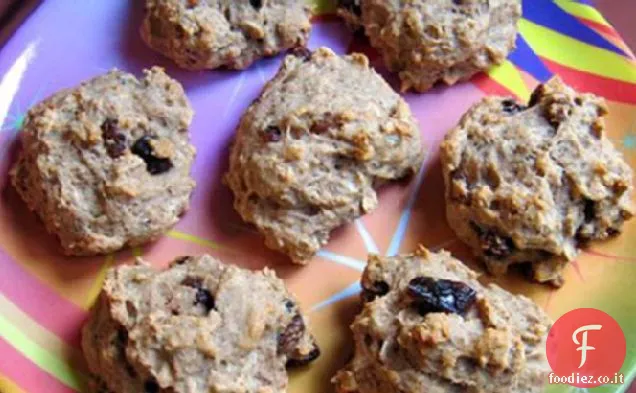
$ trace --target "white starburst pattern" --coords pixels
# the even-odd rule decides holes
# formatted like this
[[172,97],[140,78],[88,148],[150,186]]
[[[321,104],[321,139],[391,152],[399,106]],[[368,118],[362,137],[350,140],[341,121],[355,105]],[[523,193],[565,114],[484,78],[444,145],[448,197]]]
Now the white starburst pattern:
[[355,219],[354,224],[365,245],[367,252],[371,254],[379,254],[379,250],[371,234],[367,230],[364,224],[361,219]]
[[[424,177],[426,165],[423,165],[416,178],[412,186],[409,197],[400,215],[397,226],[393,234],[388,248],[385,254],[387,256],[393,256],[397,255],[406,234],[414,205],[417,200]],[[317,311],[345,299],[358,294],[361,290],[360,282],[356,281],[327,299],[316,304],[311,307],[311,312]],[[363,271],[366,265],[366,261],[362,261],[351,257],[342,255],[329,251],[323,249],[317,253],[318,256],[331,262],[346,266],[355,270]],[[355,227],[362,240],[365,245],[366,251],[371,254],[380,254],[379,250],[373,237],[368,231],[360,218],[354,221]],[[446,247],[455,242],[455,239],[450,239],[430,248],[436,250]]]
[[245,81],[246,73],[242,72],[238,78],[238,80],[234,86],[233,90],[230,96],[223,115],[223,119],[225,120],[233,107],[233,105]]
[[[39,39],[29,43],[17,58],[13,64],[0,80],[0,90],[3,94],[0,94],[0,124],[3,125],[2,130],[5,130],[4,126],[7,120],[14,126],[15,120],[21,120],[22,118],[19,111],[15,114],[9,113],[12,104],[22,82],[24,76],[29,66],[37,54],[37,50],[39,43]],[[12,127],[8,129],[14,129]]]
[[43,96],[43,92],[47,90],[48,84],[46,81],[44,84],[40,85],[27,104],[23,106],[18,97],[15,98],[10,110],[6,115],[3,127],[0,129],[0,133],[5,132],[18,132],[22,127],[28,110],[41,100]]
[[29,43],[6,73],[2,77],[0,81],[0,116],[0,134],[6,133],[6,139],[3,135],[3,142],[0,146],[0,159],[2,159],[8,151],[15,134],[22,128],[27,110],[40,100],[43,90],[45,90],[46,84],[40,85],[36,92],[31,98],[25,107],[17,97],[18,92],[23,80],[24,76],[37,53],[37,49],[39,44],[39,39]]
[[268,80],[268,79],[266,76],[262,66],[260,62],[256,64],[256,69],[263,84],[266,84]]

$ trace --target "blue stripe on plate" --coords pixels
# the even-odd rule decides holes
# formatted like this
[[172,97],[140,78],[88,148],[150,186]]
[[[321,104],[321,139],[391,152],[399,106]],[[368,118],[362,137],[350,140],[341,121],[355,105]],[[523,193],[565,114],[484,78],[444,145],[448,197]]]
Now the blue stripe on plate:
[[522,2],[523,8],[523,16],[532,22],[543,26],[593,46],[609,50],[623,56],[627,56],[624,51],[605,39],[604,37],[579,21],[576,17],[566,12],[550,0],[527,0]]
[[544,82],[551,78],[553,74],[544,64],[541,60],[535,53],[522,36],[518,33],[516,40],[516,49],[510,54],[509,59],[511,61],[517,66],[531,75],[540,82]]

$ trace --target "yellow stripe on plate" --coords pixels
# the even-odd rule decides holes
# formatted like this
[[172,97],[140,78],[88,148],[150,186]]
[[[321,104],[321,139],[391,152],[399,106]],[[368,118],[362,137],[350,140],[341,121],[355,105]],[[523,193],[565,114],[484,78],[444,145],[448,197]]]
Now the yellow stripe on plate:
[[490,69],[488,73],[491,78],[507,88],[522,100],[528,100],[530,93],[517,68],[509,61],[507,60],[503,63]]
[[44,349],[61,358],[62,354],[69,358],[70,363],[76,367],[83,367],[83,357],[80,351],[62,340],[56,335],[38,323],[2,294],[0,294],[0,309],[5,318],[11,321],[13,325],[19,327],[22,333]]
[[555,3],[561,8],[568,13],[574,16],[584,18],[606,26],[611,26],[605,19],[600,12],[593,7],[586,4],[579,3],[571,0],[554,0]]
[[217,250],[223,248],[223,247],[216,242],[201,238],[197,236],[175,230],[171,230],[167,235],[174,239],[186,241],[199,245],[213,249]]
[[100,269],[93,283],[86,296],[86,302],[84,305],[84,309],[88,309],[93,305],[101,291],[102,285],[106,277],[107,271],[113,264],[115,260],[113,254],[105,256],[105,260]]
[[570,68],[629,83],[636,83],[636,66],[626,58],[608,50],[591,46],[568,36],[556,32],[548,28],[536,24],[525,19],[521,19],[519,23],[520,32],[532,48],[538,55]]
[[67,363],[41,347],[26,336],[19,328],[15,326],[6,318],[0,314],[0,336],[12,345],[19,352],[34,363],[40,368],[50,374],[64,384],[74,390],[81,391],[85,378],[77,372]]
[[6,376],[0,373],[0,392],[5,393],[27,393]]
[[314,15],[320,15],[332,13],[336,12],[336,5],[335,7],[336,2],[332,0],[307,0],[308,4],[312,7]]
[[139,247],[135,247],[133,248],[132,249],[132,255],[137,258],[138,257],[142,257],[143,255],[143,248]]

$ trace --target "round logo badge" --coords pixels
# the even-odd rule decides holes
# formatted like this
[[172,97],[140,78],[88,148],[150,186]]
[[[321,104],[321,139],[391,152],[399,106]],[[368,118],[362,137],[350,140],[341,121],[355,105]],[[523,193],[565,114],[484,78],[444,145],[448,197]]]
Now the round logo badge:
[[570,311],[559,318],[550,330],[547,340],[547,357],[553,372],[549,377],[549,384],[567,384],[581,388],[595,387],[606,384],[616,384],[623,383],[622,378],[618,373],[623,364],[626,354],[626,343],[624,334],[619,324],[611,316],[604,312],[593,308],[583,308]]

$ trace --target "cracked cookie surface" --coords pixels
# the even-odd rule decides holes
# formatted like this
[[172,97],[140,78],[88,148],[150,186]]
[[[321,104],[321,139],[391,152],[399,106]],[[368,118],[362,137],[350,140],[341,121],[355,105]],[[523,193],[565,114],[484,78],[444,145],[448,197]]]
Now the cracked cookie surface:
[[421,92],[428,90],[438,81],[451,85],[469,78],[475,74],[502,62],[514,47],[518,21],[521,15],[521,0],[430,0],[400,1],[377,0],[340,0],[338,13],[354,29],[363,28],[373,47],[381,53],[388,69],[399,74],[403,90],[412,89]]
[[232,69],[244,69],[260,58],[273,55],[290,48],[306,46],[311,26],[310,20],[311,14],[308,3],[301,0],[146,0],[146,16],[141,29],[142,38],[150,47],[175,61],[180,67],[195,70],[225,67]]
[[255,225],[264,236],[267,245],[290,256],[294,262],[305,263],[326,243],[332,230],[374,209],[378,203],[374,186],[417,173],[423,159],[420,132],[407,104],[369,65],[366,57],[358,54],[341,58],[328,49],[322,47],[312,54],[305,50],[287,56],[279,72],[266,86],[260,97],[248,108],[240,123],[232,149],[226,181],[235,196],[234,206],[244,220]]
[[576,257],[579,247],[588,241],[605,239],[621,231],[624,221],[632,217],[633,172],[605,134],[603,117],[608,112],[604,100],[591,94],[579,94],[556,78],[535,89],[528,107],[504,97],[489,97],[474,106],[465,114],[457,128],[449,133],[440,150],[446,189],[447,218],[450,225],[461,239],[471,247],[475,255],[483,259],[491,273],[503,275],[511,264],[528,263],[536,280],[561,285],[562,279],[560,272],[567,262]]
[[225,392],[229,393],[262,392],[282,393],[286,391],[288,378],[286,368],[310,363],[319,356],[319,350],[308,329],[307,320],[301,313],[295,299],[271,270],[254,272],[221,262],[207,255],[177,259],[167,270],[158,271],[142,262],[134,266],[119,266],[109,270],[101,293],[83,330],[82,345],[92,379],[92,391],[96,393],[132,393],[145,392],[186,393]]
[[30,209],[37,213],[51,233],[57,235],[65,252],[70,255],[92,255],[109,253],[127,246],[139,245],[155,239],[173,226],[189,207],[189,198],[195,184],[189,173],[196,151],[189,141],[189,127],[193,114],[181,85],[158,68],[152,68],[139,81],[133,75],[115,70],[90,80],[75,88],[59,92],[35,106],[28,113],[21,133],[22,151],[11,173],[13,184]]
[[353,360],[333,378],[338,393],[404,393],[431,392],[435,393],[460,392],[476,393],[541,392],[550,371],[545,351],[547,333],[552,323],[543,311],[528,298],[514,295],[493,284],[485,286],[477,282],[477,274],[445,252],[433,253],[421,247],[415,254],[392,257],[371,256],[362,278],[364,304],[361,312],[355,319],[352,325],[355,349]]

